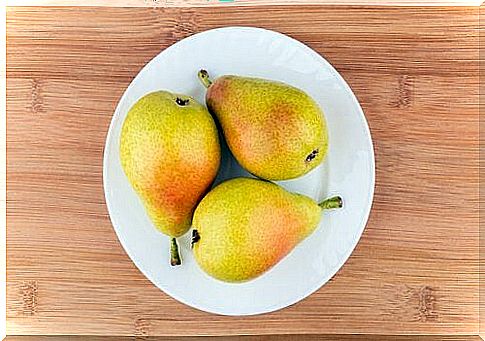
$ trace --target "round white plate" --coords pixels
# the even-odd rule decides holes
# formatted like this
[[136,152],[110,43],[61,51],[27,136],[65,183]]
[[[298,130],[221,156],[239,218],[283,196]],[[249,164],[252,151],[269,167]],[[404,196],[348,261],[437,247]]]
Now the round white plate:
[[[126,252],[143,274],[164,292],[181,302],[204,311],[227,315],[247,315],[264,313],[284,308],[301,300],[317,290],[329,280],[347,260],[357,243],[366,225],[372,202],[375,176],[373,147],[369,130],[362,109],[346,82],[327,61],[307,46],[285,35],[264,29],[247,27],[226,27],[203,32],[184,39],[164,50],[143,68],[126,90],[116,109],[108,132],[104,155],[103,174],[106,201],[113,226]],[[183,264],[177,267],[169,266],[169,238],[158,232],[150,222],[139,199],[124,174],[119,159],[119,140],[121,127],[129,108],[141,97],[149,92],[161,89],[187,94],[204,103],[205,90],[197,78],[197,71],[202,68],[207,69],[212,78],[226,74],[252,76],[282,81],[306,91],[320,104],[326,116],[329,134],[329,151],[324,163],[302,178],[278,183],[289,190],[305,194],[317,200],[338,194],[344,198],[344,208],[324,213],[320,225],[314,233],[299,245],[285,258],[260,278],[241,284],[229,284],[214,279],[202,272],[193,258],[190,249],[190,232],[178,240]],[[216,182],[241,175],[249,176],[234,160],[226,150],[223,154],[221,169]]]

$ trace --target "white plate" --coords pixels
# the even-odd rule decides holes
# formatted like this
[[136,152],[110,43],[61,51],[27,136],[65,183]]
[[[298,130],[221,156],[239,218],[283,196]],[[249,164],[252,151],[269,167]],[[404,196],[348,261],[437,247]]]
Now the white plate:
[[[326,60],[304,44],[277,32],[252,27],[226,27],[203,32],[184,39],[164,50],[144,67],[125,91],[114,113],[106,141],[103,170],[105,196],[111,220],[119,239],[129,256],[145,276],[166,293],[181,302],[204,311],[227,315],[248,315],[264,313],[284,308],[301,300],[317,290],[329,280],[347,260],[364,230],[372,203],[375,173],[373,148],[370,134],[362,109],[346,82]],[[184,265],[176,267],[169,266],[169,238],[157,232],[149,220],[139,199],[123,173],[119,159],[119,140],[121,127],[128,110],[140,97],[154,90],[163,89],[190,95],[204,103],[205,88],[198,82],[197,71],[201,68],[207,69],[213,78],[226,74],[253,76],[282,81],[304,90],[318,102],[325,112],[329,133],[329,152],[323,164],[301,178],[279,182],[283,187],[319,200],[338,193],[344,198],[344,209],[324,213],[322,221],[317,230],[271,270],[257,279],[241,284],[229,284],[213,279],[201,271],[191,255],[189,233],[178,240]],[[223,179],[247,174],[225,151],[216,184]]]

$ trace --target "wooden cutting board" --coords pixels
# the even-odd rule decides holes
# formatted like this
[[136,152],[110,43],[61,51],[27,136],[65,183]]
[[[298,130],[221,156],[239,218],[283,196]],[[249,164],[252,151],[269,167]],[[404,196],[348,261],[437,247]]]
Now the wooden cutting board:
[[[110,8],[104,7],[8,8],[7,12],[7,334],[176,335],[287,334],[291,333],[448,334],[478,334],[479,253],[478,198],[478,8],[352,7],[308,6],[254,7],[230,7],[224,8]],[[213,315],[187,307],[158,290],[138,271],[119,244],[107,214],[102,187],[102,161],[105,136],[117,102],[130,81],[149,60],[173,43],[196,32],[227,25],[252,25],[280,31],[309,45],[331,62],[349,83],[361,103],[370,126],[376,154],[376,188],[372,212],[364,234],[350,259],[329,283],[303,301],[278,312],[253,317],[229,317]]]

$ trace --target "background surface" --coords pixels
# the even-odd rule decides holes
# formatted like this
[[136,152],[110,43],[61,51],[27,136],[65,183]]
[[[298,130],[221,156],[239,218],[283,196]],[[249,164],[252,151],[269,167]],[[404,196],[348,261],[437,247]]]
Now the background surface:
[[[307,6],[257,7],[193,8],[8,8],[7,18],[7,334],[180,335],[267,334],[284,333],[373,333],[377,334],[432,333],[478,334],[478,241],[478,8],[349,7]],[[351,86],[362,105],[372,132],[376,157],[376,187],[373,210],[362,239],[348,262],[327,285],[305,300],[280,312],[244,318],[210,315],[182,305],[158,290],[136,269],[122,249],[109,222],[102,189],[102,157],[106,132],[117,102],[134,75],[162,49],[195,32],[226,25],[252,25],[280,31],[306,43],[333,64]]]

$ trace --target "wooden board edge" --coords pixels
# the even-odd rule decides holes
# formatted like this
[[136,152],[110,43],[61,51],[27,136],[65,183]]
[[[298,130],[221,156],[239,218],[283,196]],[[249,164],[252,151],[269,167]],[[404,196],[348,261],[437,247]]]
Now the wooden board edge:
[[201,7],[224,6],[251,6],[274,5],[351,5],[374,6],[480,6],[484,0],[110,0],[86,0],[81,3],[77,0],[7,0],[6,5],[11,7],[20,6],[89,6],[112,7]]
[[[0,338],[4,338],[6,334],[6,45],[4,42],[0,49],[1,56],[0,77],[0,111],[1,109],[0,120],[0,144],[0,213],[1,217],[0,222],[0,292]],[[0,31],[3,37],[6,37],[6,11],[3,6],[0,10]]]
[[[422,341],[477,341],[482,340],[480,336],[476,335],[387,335],[365,334],[358,335],[342,334],[282,334],[278,335],[250,336],[251,335],[242,336],[225,336],[211,337],[211,340],[222,341],[293,341],[297,340],[320,341],[330,340],[335,341],[384,341],[388,340],[393,341],[411,341],[415,340]],[[71,341],[168,341],[194,341],[207,339],[206,337],[196,336],[145,336],[141,337],[131,336],[92,336],[88,335],[50,336],[35,335],[35,336],[20,335],[18,336],[7,336],[4,341],[62,341],[67,339]]]
[[485,83],[484,85],[485,76],[485,4],[482,4],[479,9],[479,97],[479,180],[479,267],[479,334],[482,340],[485,340],[485,218],[483,208],[485,201],[485,151],[485,94]]

